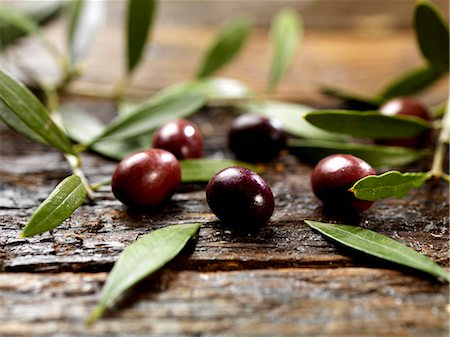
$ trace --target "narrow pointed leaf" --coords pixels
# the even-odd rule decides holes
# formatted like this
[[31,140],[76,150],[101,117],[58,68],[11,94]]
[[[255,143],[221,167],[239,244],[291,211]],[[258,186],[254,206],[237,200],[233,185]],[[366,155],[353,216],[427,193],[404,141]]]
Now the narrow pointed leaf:
[[127,69],[128,73],[131,73],[141,60],[153,22],[156,9],[156,0],[128,0],[127,32]]
[[198,90],[206,96],[210,100],[223,100],[240,99],[245,98],[250,96],[251,90],[243,83],[235,79],[214,77],[215,78],[206,78],[201,80],[194,83],[195,89],[193,90]]
[[428,173],[421,173],[423,172],[415,173],[403,173],[396,171],[390,171],[377,176],[368,176],[357,181],[350,190],[355,194],[356,198],[364,200],[373,201],[393,197],[402,198],[412,189],[420,186],[432,176]]
[[274,90],[287,70],[292,61],[303,34],[303,29],[301,20],[298,14],[294,10],[288,9],[282,9],[276,16],[271,27],[271,35],[273,46],[273,53],[267,88],[272,91]]
[[323,94],[338,98],[344,101],[349,108],[362,111],[373,110],[377,109],[384,101],[380,98],[375,97],[375,98],[363,96],[346,90],[329,86],[322,86],[321,91]]
[[[60,112],[66,130],[70,137],[77,142],[82,144],[89,143],[93,138],[101,133],[105,127],[97,118],[85,111],[72,107],[63,107]],[[139,138],[127,141],[128,140],[105,140],[92,145],[91,150],[103,156],[116,160],[120,160],[132,153],[144,149],[149,149],[151,141],[151,136],[146,136],[142,139]]]
[[416,37],[422,53],[425,58],[429,61],[432,66],[438,70],[445,72],[449,72],[449,42],[450,38],[448,25],[442,17],[436,7],[431,3],[427,1],[419,1],[415,9],[414,21]]
[[416,117],[408,116],[389,116],[383,115],[376,111],[369,111],[365,112],[346,110],[321,110],[307,113],[304,117],[306,120],[315,126],[331,132],[341,133],[359,137],[363,137],[385,139],[397,139],[406,138],[418,135],[428,129],[432,129],[432,124]]
[[68,27],[68,41],[70,60],[73,65],[79,62],[79,60],[85,56],[94,41],[99,29],[103,26],[106,18],[107,1],[85,0],[74,0],[70,7],[70,21]]
[[82,204],[86,197],[86,191],[79,176],[75,175],[71,175],[63,180],[52,192],[42,204],[37,209],[23,230],[20,236],[23,237],[28,237],[48,231],[57,227],[65,220]]
[[237,55],[244,43],[248,35],[250,27],[250,24],[248,20],[244,18],[239,18],[225,25],[219,32],[214,41],[204,56],[202,62],[196,75],[198,79],[210,76],[232,60]]
[[208,182],[215,174],[224,169],[228,167],[235,166],[239,166],[248,168],[258,173],[262,173],[262,168],[256,165],[253,165],[245,162],[233,160],[200,159],[187,159],[179,161],[182,173],[182,182]]
[[342,143],[314,140],[305,140],[293,139],[289,141],[289,148],[290,152],[297,156],[302,160],[309,162],[316,163],[323,158],[332,154],[351,154],[361,158],[374,167],[395,167],[409,164],[422,158],[426,155],[426,151],[417,150],[409,148],[360,144],[356,143]]
[[[18,9],[20,12],[37,26],[47,23],[51,19],[55,17],[59,12],[61,8],[61,0],[54,0],[50,1],[36,1],[32,3],[27,3],[27,5]],[[14,19],[10,17],[5,21],[1,13],[6,6],[0,6],[0,50],[5,48],[17,41],[19,39],[31,33],[30,30],[17,28],[22,26],[20,24],[16,24]]]
[[404,96],[409,96],[416,93],[432,84],[438,79],[440,78],[442,73],[434,68],[427,65],[417,68],[408,71],[392,81],[391,83],[387,85],[379,95],[381,97],[386,100],[397,97]]
[[145,134],[149,134],[159,126],[173,119],[185,117],[199,110],[206,102],[205,96],[196,92],[190,91],[183,91],[161,98],[161,97],[144,103],[128,114],[115,120],[106,127],[102,133],[90,141],[88,145],[90,146],[102,140],[109,139],[121,140],[124,139],[131,139]]
[[450,283],[450,275],[442,268],[437,264],[425,256],[406,246],[388,237],[358,226],[354,226],[339,224],[332,224],[313,221],[305,220],[306,224],[326,236],[346,246],[369,255],[385,260],[409,267],[435,276],[443,279]]
[[52,146],[57,149],[65,153],[74,153],[70,141],[64,133],[52,120],[47,110],[37,98],[21,83],[0,70],[0,118],[11,128],[34,140],[36,140]]
[[304,120],[303,116],[307,113],[315,110],[309,106],[297,104],[278,101],[265,101],[260,103],[252,103],[239,106],[239,112],[246,113],[257,114],[265,117],[277,119],[281,124],[282,128],[291,135],[303,138],[331,140],[342,140],[343,136],[324,131],[314,126]]
[[52,53],[57,53],[56,48],[53,44],[43,33],[38,25],[38,23],[20,11],[10,7],[2,5],[0,8],[0,22],[7,27],[13,27],[18,30],[25,34],[36,36]]
[[99,302],[92,312],[87,321],[90,325],[101,316],[106,308],[112,305],[114,301],[126,290],[141,280],[159,269],[176,256],[183,249],[186,244],[199,230],[201,224],[188,224],[168,226],[154,231],[149,234],[144,235],[130,245],[122,252],[109,275],[101,293]]

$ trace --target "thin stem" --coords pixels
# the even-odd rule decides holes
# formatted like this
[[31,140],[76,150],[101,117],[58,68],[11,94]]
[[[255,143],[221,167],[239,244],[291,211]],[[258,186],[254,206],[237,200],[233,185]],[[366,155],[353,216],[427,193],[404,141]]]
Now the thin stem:
[[[104,84],[85,82],[77,81],[64,89],[64,93],[80,96],[92,97],[110,99],[117,99],[117,94],[111,91],[111,87],[108,85],[102,85]],[[125,97],[131,99],[145,99],[154,94],[158,92],[158,90],[145,89],[133,88],[127,88],[126,94],[122,95],[122,99]]]
[[450,114],[449,110],[450,106],[450,99],[447,103],[447,108],[442,119],[442,128],[438,138],[437,143],[434,154],[433,163],[430,172],[434,177],[438,178],[442,178],[444,174],[443,169],[443,165],[445,154],[446,149],[446,145],[449,141],[450,135]]
[[95,196],[94,197],[94,192],[91,188],[87,179],[82,169],[81,168],[81,157],[68,154],[64,154],[65,157],[71,167],[73,174],[78,175],[81,179],[83,185],[86,191],[87,195],[89,199],[94,200]]
[[121,100],[124,95],[126,89],[131,79],[130,75],[128,74],[127,74],[117,82],[116,86],[113,91],[112,95],[117,101]]
[[93,191],[96,191],[100,189],[101,187],[106,186],[111,184],[111,179],[110,179],[94,184],[93,184],[90,186]]
[[431,111],[433,115],[433,117],[437,118],[443,116],[446,110],[447,106],[447,101],[445,101],[435,106],[431,107]]
[[100,304],[96,306],[89,315],[87,319],[85,320],[85,324],[87,327],[91,327],[103,314],[106,308],[105,305],[101,304]]

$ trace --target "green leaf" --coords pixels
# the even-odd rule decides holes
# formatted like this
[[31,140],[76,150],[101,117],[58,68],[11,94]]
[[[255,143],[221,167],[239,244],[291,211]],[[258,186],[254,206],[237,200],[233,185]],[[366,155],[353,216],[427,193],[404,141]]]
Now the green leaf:
[[341,133],[359,137],[363,137],[385,139],[400,139],[415,136],[427,130],[432,128],[432,124],[419,118],[410,116],[388,116],[380,114],[378,111],[369,111],[365,112],[346,110],[321,110],[307,113],[304,117],[309,122],[315,126],[331,132]]
[[240,99],[245,98],[250,96],[251,92],[249,88],[244,84],[238,80],[227,78],[220,78],[216,77],[214,78],[205,78],[198,81],[191,82],[193,86],[193,90],[198,91],[205,95],[209,100],[225,100]]
[[324,131],[312,125],[304,120],[303,116],[314,109],[308,106],[280,101],[265,101],[260,103],[252,103],[240,105],[238,108],[241,113],[246,113],[257,114],[269,118],[276,118],[281,124],[283,129],[290,134],[297,137],[314,139],[335,140],[339,141],[342,140],[342,136]]
[[131,73],[140,61],[152,26],[156,9],[156,0],[128,0],[127,34],[127,69],[128,73]]
[[28,16],[20,11],[10,7],[6,6],[0,6],[0,22],[7,27],[13,27],[18,30],[25,34],[29,34],[37,37],[54,55],[59,53],[56,48],[50,40],[48,40],[39,27],[37,22],[32,19]]
[[[60,12],[61,6],[61,0],[56,0],[50,1],[40,1],[28,2],[23,8],[17,9],[22,15],[26,17],[36,25],[44,24],[54,17]],[[30,31],[26,29],[20,29],[20,24],[15,24],[14,18],[8,18],[3,20],[2,12],[4,11],[6,6],[0,6],[0,50],[9,46],[22,37],[26,36]],[[5,11],[9,11],[7,7]]]
[[93,138],[87,145],[91,146],[101,140],[110,139],[118,140],[134,138],[138,136],[150,133],[159,126],[173,119],[185,117],[199,110],[206,103],[206,98],[202,95],[196,92],[183,90],[172,94],[163,94],[139,106],[133,111],[122,117],[120,117],[108,125],[101,134]]
[[106,18],[107,1],[78,0],[74,0],[69,8],[70,10],[70,18],[68,26],[68,35],[67,40],[69,48],[70,62],[74,65],[82,58],[83,58],[91,46],[98,31],[104,23]]
[[386,100],[397,97],[404,96],[408,96],[414,94],[423,89],[424,89],[433,83],[441,77],[441,73],[432,67],[427,65],[407,71],[387,85],[379,95],[381,97]]
[[52,192],[42,204],[38,207],[20,235],[20,237],[28,237],[48,231],[55,228],[65,220],[82,204],[86,197],[86,191],[79,176],[75,175],[71,175],[63,180]]
[[419,1],[417,4],[415,9],[414,22],[416,37],[422,53],[425,58],[429,61],[432,66],[438,70],[445,72],[449,72],[449,41],[450,37],[448,24],[445,21],[440,14],[437,8],[431,3],[427,1]]
[[[65,106],[61,108],[60,112],[66,131],[72,139],[82,144],[89,143],[93,138],[101,133],[105,127],[99,120],[90,114],[78,108]],[[108,158],[116,160],[120,160],[129,155],[140,150],[150,148],[151,136],[149,136],[144,139],[139,138],[128,141],[120,140],[119,141],[109,140],[101,141],[92,145],[91,150]]]
[[302,160],[314,163],[331,154],[351,154],[361,158],[374,167],[395,167],[409,164],[423,158],[426,152],[409,148],[360,144],[354,143],[340,143],[315,140],[303,140],[293,139],[289,141],[289,149],[293,154],[297,156]]
[[186,183],[189,182],[208,182],[215,174],[224,169],[233,166],[239,166],[248,168],[258,173],[263,172],[261,167],[244,162],[233,160],[200,159],[186,159],[179,161],[182,173],[182,182]]
[[378,108],[384,101],[380,98],[376,98],[378,97],[373,98],[364,96],[337,88],[329,86],[322,86],[320,90],[323,94],[338,98],[344,101],[351,108],[357,110],[374,110]]
[[212,44],[204,56],[202,62],[195,78],[199,79],[210,76],[232,60],[237,55],[244,43],[248,35],[250,27],[250,23],[248,19],[244,18],[238,18],[222,27]]
[[97,320],[103,313],[106,308],[112,305],[115,300],[126,290],[141,280],[159,269],[175,257],[183,249],[186,244],[199,230],[201,223],[192,224],[172,225],[154,231],[149,234],[144,235],[131,244],[122,252],[109,275],[101,293],[99,302],[87,319],[87,323],[91,324]]
[[269,77],[267,86],[270,91],[274,90],[287,70],[293,59],[298,45],[303,35],[303,28],[301,20],[296,11],[289,9],[282,9],[276,16],[272,23],[271,30],[271,36],[274,49]]
[[450,275],[442,268],[437,264],[425,256],[406,246],[397,242],[390,238],[367,229],[358,226],[354,226],[339,224],[332,224],[313,221],[305,220],[306,224],[328,237],[346,246],[369,255],[385,260],[416,269],[443,279],[450,283]]
[[420,186],[432,176],[428,173],[421,172],[417,173],[403,173],[396,171],[390,171],[377,176],[368,176],[357,181],[350,190],[355,194],[356,198],[364,200],[373,201],[391,197],[402,198],[412,189]]
[[69,140],[62,130],[53,122],[47,110],[37,98],[21,83],[0,70],[0,118],[11,128],[34,140],[36,140],[52,146],[57,149],[65,153],[74,153],[72,146]]

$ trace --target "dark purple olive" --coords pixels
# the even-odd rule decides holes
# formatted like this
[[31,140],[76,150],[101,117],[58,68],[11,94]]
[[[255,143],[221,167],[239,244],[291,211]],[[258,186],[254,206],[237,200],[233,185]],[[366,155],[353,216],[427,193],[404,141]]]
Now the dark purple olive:
[[274,198],[270,189],[262,178],[257,174],[251,170],[241,167],[229,167],[217,173],[209,182],[206,188],[206,196],[208,204],[212,211],[225,225],[233,227],[243,231],[250,230],[267,223],[274,211]]
[[[426,107],[420,102],[414,99],[405,97],[401,97],[390,100],[380,107],[379,111],[384,115],[393,116],[411,116],[420,118],[426,121],[431,121],[431,117]],[[426,147],[430,137],[430,132],[426,131],[423,133],[414,137],[404,139],[382,140],[377,140],[376,143],[382,145],[397,146],[415,148]]]
[[144,151],[140,151],[130,155],[122,160],[116,167],[112,177],[112,191],[116,198],[125,204],[131,207],[138,207],[155,206],[160,204],[169,199],[174,193],[181,181],[181,170],[178,161],[170,152],[160,149],[152,149]]
[[375,175],[376,173],[372,167],[368,163],[361,159],[352,155],[344,154],[334,154],[326,157],[320,160],[314,169],[311,176],[311,183],[313,191],[317,198],[321,200],[328,208],[345,212],[350,210],[361,212],[370,208],[373,202],[361,200],[357,199],[349,190],[356,181],[369,175]]
[[153,147],[163,149],[170,152],[179,159],[196,158],[202,157],[203,151],[203,139],[199,128],[193,123],[184,119],[176,119],[160,127],[153,136]]
[[277,156],[281,150],[286,147],[286,134],[282,129],[280,124],[276,119],[271,119],[256,115],[248,114],[237,117],[231,124],[228,133],[228,145],[230,149],[235,155],[237,159],[249,162],[266,162],[271,160]]

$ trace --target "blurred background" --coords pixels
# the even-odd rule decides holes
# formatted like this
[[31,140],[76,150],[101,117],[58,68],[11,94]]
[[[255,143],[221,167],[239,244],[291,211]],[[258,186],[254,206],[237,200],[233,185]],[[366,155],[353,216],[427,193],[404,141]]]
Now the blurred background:
[[[305,24],[305,35],[292,68],[280,85],[277,94],[278,98],[313,104],[321,104],[325,97],[319,93],[318,86],[322,84],[337,86],[363,94],[373,94],[401,72],[423,63],[411,27],[415,0],[299,0],[295,1],[269,0],[242,0],[238,1],[212,0],[161,0],[158,7],[157,17],[144,60],[133,78],[129,94],[138,98],[143,98],[164,87],[191,78],[199,65],[202,56],[220,25],[234,17],[245,15],[253,19],[253,27],[250,39],[237,59],[217,75],[237,78],[256,90],[264,89],[271,58],[271,46],[268,34],[271,18],[283,7],[293,8],[300,13]],[[124,68],[124,43],[125,1],[109,0],[106,24],[98,35],[94,46],[86,61],[83,75],[75,81],[74,86],[98,85],[107,90],[120,78]],[[44,78],[50,80],[58,75],[54,63],[39,43],[29,38],[22,40],[17,47],[8,49],[1,57],[1,67],[14,69],[18,61],[34,69]],[[63,49],[65,45],[65,21],[63,15],[45,27],[45,33]],[[442,101],[448,93],[447,78],[419,96],[430,105]],[[45,1],[33,0],[3,0],[4,4],[16,6],[32,6]],[[444,0],[433,1],[448,20],[449,2]]]

